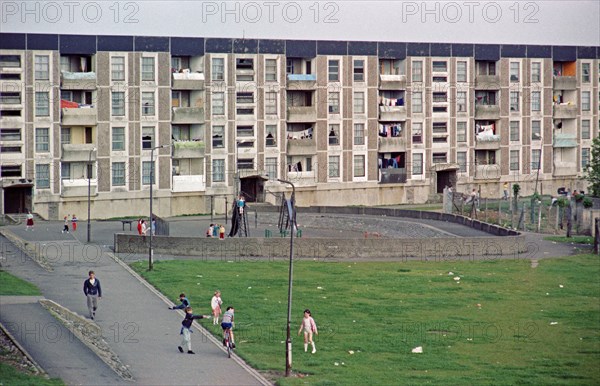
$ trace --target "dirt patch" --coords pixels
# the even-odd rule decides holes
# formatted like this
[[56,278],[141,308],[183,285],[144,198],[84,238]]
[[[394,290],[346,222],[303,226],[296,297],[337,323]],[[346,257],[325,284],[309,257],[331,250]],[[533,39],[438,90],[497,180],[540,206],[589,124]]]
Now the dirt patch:
[[0,362],[6,364],[27,375],[46,375],[41,371],[39,370],[19,348],[7,334],[0,327]]

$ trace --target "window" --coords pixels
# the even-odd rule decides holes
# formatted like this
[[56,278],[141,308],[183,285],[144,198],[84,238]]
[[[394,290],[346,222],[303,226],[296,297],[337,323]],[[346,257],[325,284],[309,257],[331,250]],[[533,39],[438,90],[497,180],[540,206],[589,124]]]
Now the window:
[[447,77],[445,76],[433,76],[432,81],[435,82],[439,82],[443,83],[447,82]]
[[534,111],[541,111],[541,92],[537,91],[533,91],[532,93],[531,91],[531,110]]
[[188,125],[172,125],[172,140],[181,141],[189,141],[190,139],[190,126]]
[[140,79],[143,81],[154,81],[155,79],[155,61],[153,57],[142,57],[141,74],[142,78]]
[[22,136],[21,135],[21,129],[15,128],[17,129],[6,129],[2,128],[4,129],[0,129],[0,141],[21,141]]
[[155,114],[155,103],[154,92],[142,92],[142,115],[145,116],[154,116]]
[[125,93],[123,92],[112,92],[112,115],[115,116],[124,116],[125,114]]
[[510,129],[510,141],[519,141],[520,139],[520,122],[518,121],[510,121],[509,126],[510,126],[509,131]]
[[457,82],[467,82],[467,62],[465,61],[457,61]]
[[440,163],[447,163],[447,154],[445,153],[433,153],[432,156],[432,160],[433,164]]
[[265,81],[270,81],[274,82],[277,81],[277,60],[275,59],[266,59],[265,62]]
[[[236,129],[236,135],[239,137],[254,137],[254,126],[237,126]],[[244,144],[240,146],[242,147],[253,147],[253,145],[250,140],[246,142],[244,142]]]
[[21,94],[18,92],[0,92],[0,104],[21,104]]
[[475,104],[478,105],[496,105],[496,92],[494,91],[479,91],[479,90],[475,92]]
[[328,110],[330,114],[339,114],[340,112],[340,93],[338,92],[330,92],[329,95],[328,102],[329,106]]
[[518,112],[519,110],[519,92],[515,91],[511,91],[510,94],[510,111]]
[[584,139],[590,139],[591,132],[590,127],[590,120],[582,120],[581,125],[581,138]]
[[328,171],[328,176],[332,178],[335,178],[340,176],[340,157],[338,156],[329,156]]
[[590,78],[591,80],[590,73],[590,63],[582,63],[582,80],[581,78],[582,83],[590,83]]
[[433,92],[433,101],[434,103],[438,103],[447,102],[447,93],[445,92]]
[[513,171],[518,171],[519,169],[519,150],[511,150],[510,153],[510,170]]
[[532,62],[531,65],[531,81],[534,82],[541,82],[541,62]]
[[415,82],[422,82],[423,80],[423,62],[421,61],[413,61],[412,64],[412,81]]
[[339,124],[330,124],[329,127],[328,141],[329,145],[340,145],[340,141]]
[[212,58],[212,80],[221,81],[225,80],[224,79],[224,58]]
[[582,170],[586,170],[590,165],[590,148],[582,148],[581,151],[581,166]]
[[495,76],[496,74],[496,63],[493,61],[477,61],[476,66],[477,64],[477,74],[483,76]]
[[215,148],[224,148],[224,126],[213,126],[212,129],[212,147]]
[[49,116],[49,93],[47,92],[36,92],[35,95],[35,115],[38,116]]
[[431,65],[432,69],[432,72],[448,72],[447,62],[445,61],[437,61],[435,59]]
[[532,121],[531,124],[531,130],[532,140],[541,140],[541,121]]
[[510,65],[510,82],[519,82],[520,76],[520,64],[517,62],[511,62]]
[[467,153],[465,152],[457,152],[456,157],[457,155],[457,163],[459,166],[459,171],[462,173],[466,173],[467,171]]
[[71,128],[65,127],[61,127],[61,145],[64,144],[70,144],[71,142]]
[[413,122],[412,125],[412,142],[415,143],[421,143],[423,142],[422,129],[422,123],[418,122]]
[[467,140],[467,126],[466,122],[457,122],[456,124],[456,128],[457,142],[466,142]]
[[115,186],[124,186],[125,184],[125,163],[123,162],[113,162],[112,165],[112,185]]
[[155,182],[155,177],[154,162],[147,161],[143,161],[145,162],[142,162],[142,184],[145,185],[150,185],[150,183],[154,184]]
[[35,136],[36,152],[48,152],[49,150],[49,128],[36,128],[35,132]]
[[120,57],[112,57],[111,60],[111,75],[112,81],[124,81],[125,79],[125,59],[126,58],[118,56]]
[[531,155],[531,170],[536,170],[540,169],[541,165],[540,164],[541,154],[541,150],[539,149],[533,149]]
[[355,82],[364,82],[364,60],[354,60],[353,63],[353,78]]
[[363,155],[355,155],[354,158],[354,168],[353,166],[354,172],[354,177],[364,177],[365,175],[365,156]]
[[266,125],[265,128],[266,136],[265,140],[266,139],[265,143],[267,147],[272,147],[277,146],[277,125]]
[[49,56],[35,56],[35,80],[49,80]]
[[36,180],[36,188],[40,189],[45,188],[50,188],[50,164],[36,164],[35,168]]
[[67,162],[61,162],[61,180],[70,180],[71,178],[71,163]]
[[460,112],[465,112],[467,111],[466,106],[467,96],[465,91],[458,91],[457,94],[457,111]]
[[19,55],[0,55],[0,67],[10,67],[17,68],[21,67],[21,56]]
[[277,180],[278,176],[277,159],[278,158],[266,158],[265,161],[265,170],[270,180]]
[[277,92],[265,92],[265,114],[268,115],[277,115]]
[[413,153],[412,158],[413,159],[412,172],[413,175],[422,175],[423,173],[423,154],[421,153]]
[[236,70],[253,70],[254,68],[253,64],[254,60],[251,58],[236,58]]
[[254,102],[254,94],[251,92],[238,92],[236,95],[236,103],[241,104],[253,104]]
[[432,133],[436,134],[440,134],[447,133],[447,123],[445,122],[433,122],[432,125]]
[[581,94],[581,100],[582,98],[581,105],[581,110],[584,111],[590,111],[591,107],[591,93],[588,91],[582,91]]
[[212,162],[212,181],[215,182],[221,182],[225,181],[225,160],[223,159],[214,159]]
[[423,112],[422,99],[422,92],[413,92],[412,97],[412,112],[415,113],[421,113]]
[[142,127],[142,149],[149,150],[153,148],[154,148],[154,127]]
[[0,168],[0,177],[21,177],[22,175],[22,169],[21,165],[2,165]]
[[365,112],[365,93],[363,92],[354,92],[354,113],[357,114],[364,114]]
[[212,94],[212,114],[213,116],[220,115],[224,115],[225,113],[225,99],[224,101],[225,96],[223,92],[216,92]]
[[354,145],[363,145],[365,144],[365,140],[364,125],[363,123],[358,123],[354,124]]
[[125,128],[123,127],[113,127],[112,130],[112,150],[115,151],[121,151],[125,150]]
[[339,81],[339,61],[337,60],[329,60],[328,63],[328,80],[331,81]]

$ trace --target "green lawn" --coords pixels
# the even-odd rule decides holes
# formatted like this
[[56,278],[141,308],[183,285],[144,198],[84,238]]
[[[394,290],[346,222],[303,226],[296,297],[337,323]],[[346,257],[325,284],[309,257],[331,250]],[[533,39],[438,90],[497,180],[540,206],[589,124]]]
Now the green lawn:
[[[580,255],[557,259],[542,259],[537,268],[531,268],[529,260],[515,260],[446,262],[330,263],[315,261],[295,261],[294,268],[293,307],[293,370],[308,376],[277,380],[281,385],[418,384],[598,384],[600,380],[600,266],[597,255]],[[287,294],[288,262],[260,262],[186,261],[155,262],[155,270],[148,273],[144,262],[132,264],[134,268],[174,301],[182,290],[188,295],[196,313],[209,313],[209,303],[214,290],[220,288],[225,305],[235,305],[237,351],[251,366],[264,371],[283,371],[285,366],[285,331],[287,312]],[[319,330],[316,354],[304,353],[301,338],[296,336],[304,307],[311,309]],[[423,354],[412,354],[411,348],[423,346]],[[208,323],[202,323],[216,333],[221,331]]]
[[[0,358],[0,385],[8,385],[31,386],[60,386],[65,384],[59,379],[53,378],[49,379],[41,376],[29,375],[18,371],[13,367],[1,362]],[[0,352],[1,355],[5,354]]]
[[554,241],[558,242],[567,243],[586,244],[593,245],[594,243],[594,238],[591,236],[573,236],[569,238],[565,236],[546,236],[548,237],[544,237],[544,240]]
[[38,288],[34,285],[10,274],[6,271],[0,270],[0,295],[39,295],[41,294]]

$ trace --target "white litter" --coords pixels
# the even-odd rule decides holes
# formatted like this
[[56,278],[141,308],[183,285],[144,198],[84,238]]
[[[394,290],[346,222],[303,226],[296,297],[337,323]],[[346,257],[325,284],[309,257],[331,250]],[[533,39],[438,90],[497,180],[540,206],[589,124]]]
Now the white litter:
[[454,273],[452,272],[448,272],[448,275],[454,275]]
[[352,351],[351,349],[349,352],[350,355],[353,355],[354,353],[353,349]]
[[453,278],[455,281],[459,281],[461,279],[459,278],[461,277],[457,276]]
[[564,286],[563,285],[559,285],[559,288],[564,288]]
[[335,367],[336,366],[339,366],[339,363],[338,362],[334,362]]
[[550,325],[556,325],[559,323],[557,322],[550,322]]
[[418,347],[413,348],[411,352],[414,353],[423,353],[423,349],[422,346],[418,346]]

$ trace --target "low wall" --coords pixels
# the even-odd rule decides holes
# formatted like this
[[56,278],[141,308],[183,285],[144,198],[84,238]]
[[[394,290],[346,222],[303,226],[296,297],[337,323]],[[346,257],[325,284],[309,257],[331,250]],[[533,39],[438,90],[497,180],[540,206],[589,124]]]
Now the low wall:
[[[457,215],[433,212],[382,208],[345,207],[312,207],[301,209],[305,213],[328,213],[362,215],[370,215],[437,220],[457,223],[490,233],[490,236],[478,237],[452,237],[417,239],[413,238],[359,239],[337,238],[296,238],[294,242],[294,257],[320,259],[369,258],[401,258],[450,259],[457,257],[473,257],[486,256],[490,259],[501,258],[521,258],[530,248],[525,242],[525,237],[518,232]],[[289,257],[289,238],[230,238],[223,240],[199,237],[173,237],[155,236],[153,240],[153,249],[155,253],[171,255],[198,256],[205,258],[280,258]],[[117,233],[114,237],[114,249],[116,253],[129,254],[148,253],[148,238],[136,235]]]

